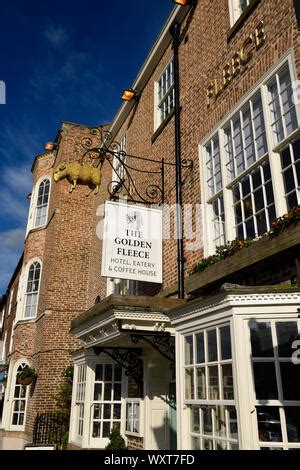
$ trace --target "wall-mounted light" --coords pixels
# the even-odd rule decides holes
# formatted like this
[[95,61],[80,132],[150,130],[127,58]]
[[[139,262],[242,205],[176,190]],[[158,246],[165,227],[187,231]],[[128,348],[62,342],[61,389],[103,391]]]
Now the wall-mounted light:
[[173,4],[174,3],[181,6],[189,5],[191,6],[196,4],[197,0],[173,0]]
[[32,193],[30,193],[26,196],[28,200],[31,200],[32,198]]
[[51,151],[57,148],[57,143],[51,142],[47,142],[44,147],[45,150],[50,151]]
[[122,100],[130,102],[130,101],[135,100],[139,97],[139,92],[137,90],[131,89],[125,89],[122,94],[121,98]]

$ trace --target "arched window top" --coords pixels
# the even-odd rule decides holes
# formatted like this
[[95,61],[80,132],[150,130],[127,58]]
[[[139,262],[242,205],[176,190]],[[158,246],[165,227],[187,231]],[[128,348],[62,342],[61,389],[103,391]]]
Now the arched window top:
[[15,368],[14,377],[14,399],[12,403],[11,425],[20,429],[24,427],[25,423],[25,416],[27,405],[28,393],[28,387],[25,386],[18,383],[17,379],[18,373],[22,371],[28,365],[24,360]]
[[38,296],[39,290],[41,271],[41,265],[39,261],[33,261],[29,266],[27,279],[26,292],[25,306],[25,310],[24,314],[25,318],[31,318],[36,316]]
[[36,205],[35,227],[38,227],[46,224],[47,218],[48,207],[50,190],[50,180],[49,178],[45,178],[39,183],[38,187]]

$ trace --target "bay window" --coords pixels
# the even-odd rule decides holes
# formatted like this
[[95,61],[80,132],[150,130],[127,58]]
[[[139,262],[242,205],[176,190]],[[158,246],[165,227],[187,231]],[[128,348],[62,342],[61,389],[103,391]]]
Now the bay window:
[[233,370],[231,344],[231,332],[230,325],[226,324],[196,332],[185,337],[185,403],[190,409],[190,429],[191,449],[196,450],[232,450],[238,448],[238,431],[233,376]]

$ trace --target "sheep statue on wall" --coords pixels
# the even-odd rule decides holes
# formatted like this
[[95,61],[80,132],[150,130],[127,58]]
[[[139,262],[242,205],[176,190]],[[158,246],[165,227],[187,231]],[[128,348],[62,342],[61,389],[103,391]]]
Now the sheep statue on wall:
[[101,180],[101,170],[86,164],[81,164],[78,162],[64,162],[59,164],[56,168],[54,172],[54,181],[57,182],[66,177],[71,184],[70,191],[71,194],[76,188],[77,183],[89,186],[90,190],[85,196],[89,196],[94,190],[94,194],[98,194]]

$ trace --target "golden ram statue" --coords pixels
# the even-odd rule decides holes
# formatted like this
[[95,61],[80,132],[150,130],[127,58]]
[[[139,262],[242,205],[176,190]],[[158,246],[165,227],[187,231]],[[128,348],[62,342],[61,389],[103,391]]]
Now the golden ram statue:
[[72,193],[76,188],[77,182],[86,185],[90,186],[90,190],[85,196],[89,196],[95,189],[94,194],[98,194],[101,180],[101,172],[99,168],[96,168],[86,164],[81,164],[78,162],[64,162],[59,164],[56,168],[54,172],[54,181],[56,182],[66,177],[71,184],[70,193]]

